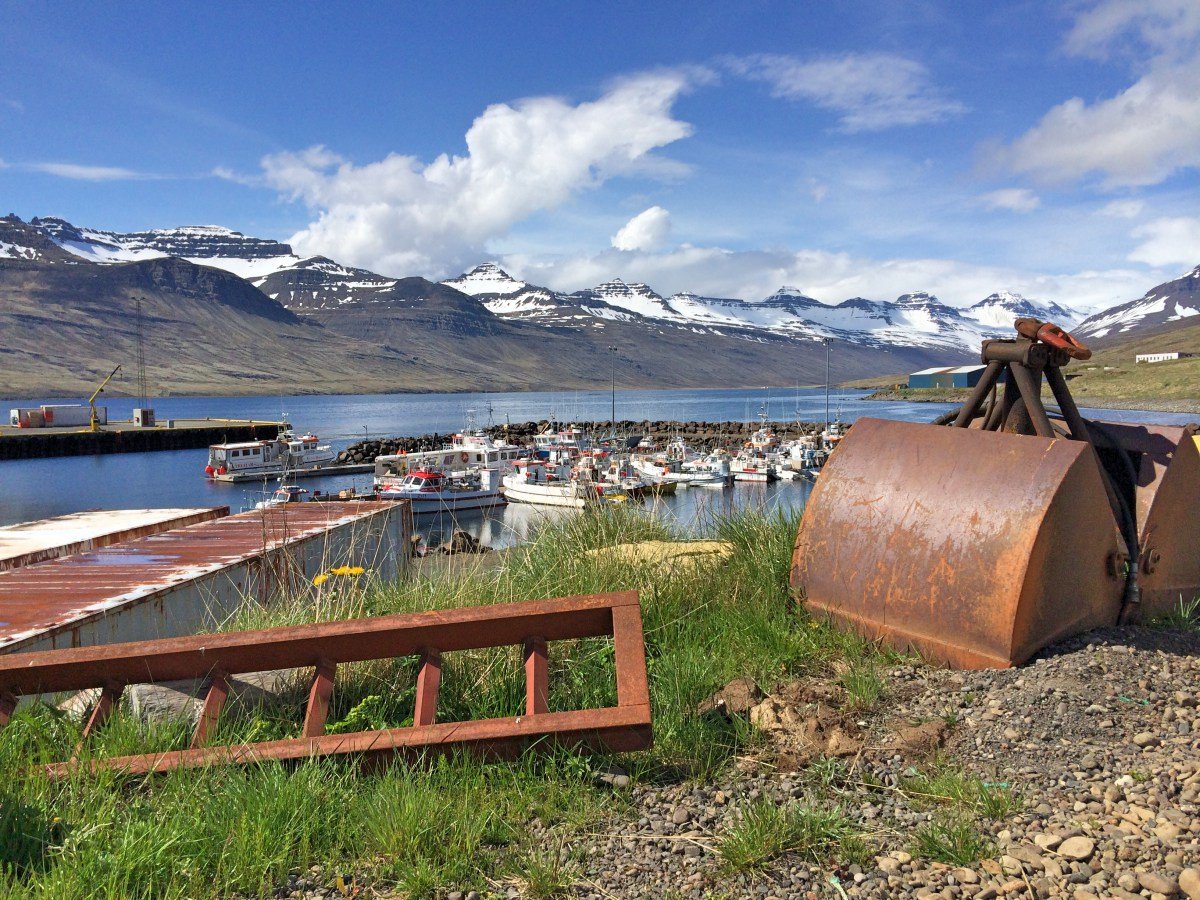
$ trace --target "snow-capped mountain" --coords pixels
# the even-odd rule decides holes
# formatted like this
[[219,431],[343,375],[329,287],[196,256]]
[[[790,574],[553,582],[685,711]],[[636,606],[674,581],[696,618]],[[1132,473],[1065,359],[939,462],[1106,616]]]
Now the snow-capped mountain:
[[183,258],[195,263],[223,269],[248,280],[262,276],[300,261],[288,245],[273,240],[250,237],[220,226],[191,226],[131,233],[121,233],[81,228],[57,217],[35,218],[29,223],[66,251],[91,262],[112,263],[137,261],[167,257]]
[[[777,339],[805,342],[832,340],[873,348],[908,347],[959,355],[975,352],[983,338],[1010,335],[1013,318],[1030,315],[1070,327],[1077,317],[1059,305],[1038,303],[1008,292],[995,293],[966,310],[953,307],[924,292],[903,293],[894,302],[853,298],[837,304],[824,303],[788,286],[761,300],[708,297],[684,291],[665,298],[647,285],[614,278],[591,289],[563,293],[515,278],[491,261],[440,284],[472,299],[498,319],[561,329],[603,331],[607,324],[640,327],[657,336],[670,331],[726,336],[753,341]],[[297,314],[323,312],[367,304],[379,306],[442,297],[427,281],[387,277],[319,256],[300,258],[287,243],[249,236],[218,226],[194,226],[126,233],[80,228],[58,217],[33,218],[23,239],[0,243],[0,258],[19,259],[55,251],[67,258],[107,264],[171,257],[226,270],[243,278]],[[34,233],[45,239],[40,247],[32,247]],[[461,311],[466,308],[456,302],[448,305]]]
[[892,301],[872,301],[857,297],[835,305],[820,302],[794,288],[783,287],[762,301],[707,297],[684,291],[665,298],[644,284],[613,279],[594,288],[570,293],[557,292],[513,278],[492,261],[442,284],[468,292],[497,316],[565,327],[604,327],[594,319],[640,322],[652,329],[671,328],[754,339],[768,335],[804,341],[835,340],[875,347],[902,346],[959,352],[977,350],[983,338],[1010,335],[1014,318],[1030,315],[1069,327],[1077,317],[1057,304],[1039,304],[1009,292],[993,294],[967,311],[948,306],[926,292],[907,293]]
[[1109,344],[1134,332],[1158,331],[1170,328],[1173,323],[1191,323],[1200,322],[1195,316],[1200,315],[1200,265],[1172,281],[1155,286],[1141,298],[1116,306],[1087,318],[1075,329],[1077,336]]
[[1028,300],[1019,294],[1007,291],[1001,291],[990,295],[967,310],[971,317],[989,327],[1011,328],[1014,318],[1031,317],[1053,322],[1068,329],[1082,318],[1079,314],[1058,304],[1041,302],[1037,303]]

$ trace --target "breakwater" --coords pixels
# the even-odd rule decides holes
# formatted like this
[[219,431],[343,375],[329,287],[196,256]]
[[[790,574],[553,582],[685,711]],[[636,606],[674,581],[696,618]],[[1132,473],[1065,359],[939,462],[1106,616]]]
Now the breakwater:
[[173,420],[171,426],[136,427],[131,424],[112,423],[95,432],[69,429],[19,429],[6,426],[0,429],[0,460],[32,459],[54,457],[192,449],[206,447],[215,443],[275,438],[279,431],[280,423],[274,422],[216,419]]
[[[678,437],[699,449],[733,449],[741,446],[759,426],[759,422],[647,421],[624,421],[616,422],[616,434],[647,436],[656,441],[662,442]],[[371,463],[377,456],[437,449],[449,444],[454,434],[430,433],[418,436],[400,436],[359,441],[341,452],[336,461],[340,464]],[[485,432],[495,439],[503,438],[515,444],[531,444],[534,436],[564,426],[543,420],[516,423],[486,428]],[[766,423],[783,439],[815,434],[822,430],[824,423],[799,423],[793,421]],[[579,423],[595,437],[610,434],[611,426],[607,423]]]

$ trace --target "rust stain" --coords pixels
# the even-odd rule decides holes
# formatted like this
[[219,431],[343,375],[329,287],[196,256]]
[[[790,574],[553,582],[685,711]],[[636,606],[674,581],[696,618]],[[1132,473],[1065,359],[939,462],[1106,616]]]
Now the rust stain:
[[340,503],[294,503],[267,510],[237,514],[103,547],[89,552],[0,572],[0,620],[0,654],[5,647],[40,632],[62,628],[236,564],[267,558],[278,549],[322,534],[333,527],[364,520],[400,504],[376,501],[359,501]]

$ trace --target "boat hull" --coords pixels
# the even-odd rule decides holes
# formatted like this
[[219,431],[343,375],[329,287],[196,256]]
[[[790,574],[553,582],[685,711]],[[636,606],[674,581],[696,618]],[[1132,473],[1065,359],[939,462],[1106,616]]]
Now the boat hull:
[[491,508],[506,505],[507,501],[504,495],[496,491],[465,492],[425,494],[399,491],[383,491],[378,494],[380,500],[408,500],[413,515],[466,511]]

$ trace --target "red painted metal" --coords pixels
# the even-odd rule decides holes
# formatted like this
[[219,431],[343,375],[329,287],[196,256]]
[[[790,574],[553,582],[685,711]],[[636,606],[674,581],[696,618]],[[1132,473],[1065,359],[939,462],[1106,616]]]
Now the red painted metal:
[[434,724],[436,717],[436,706],[440,685],[442,664],[441,653],[431,648],[425,648],[421,654],[420,667],[418,673],[413,717],[415,726],[426,726]]
[[546,641],[541,637],[527,639],[524,643],[524,651],[526,682],[526,715],[533,715],[548,712],[548,662]]
[[262,590],[280,590],[304,578],[288,554],[291,544],[321,535],[332,527],[367,518],[374,513],[398,506],[392,502],[357,502],[349,503],[297,503],[219,518],[185,527],[14,570],[0,572],[0,652],[31,637],[75,630],[89,622],[205,575],[251,560],[259,568]]
[[191,743],[191,747],[195,748],[203,746],[216,726],[219,713],[227,698],[229,691],[229,685],[226,677],[218,671],[213,673],[210,686],[203,705]]
[[[81,690],[99,686],[157,682],[280,669],[311,667],[316,669],[302,738],[237,746],[199,747],[215,719],[215,712],[189,750],[90,761],[88,765],[141,773],[212,764],[302,759],[315,755],[366,754],[375,755],[463,746],[489,753],[511,753],[541,738],[572,745],[583,744],[621,751],[643,749],[651,743],[649,695],[638,593],[622,592],[310,625],[23,654],[0,657],[0,697]],[[518,717],[435,724],[441,653],[512,645],[526,647],[528,690],[526,713]],[[322,734],[337,664],[421,654],[417,709],[413,727],[335,735]],[[610,635],[613,640],[618,705],[606,708],[549,712],[546,705],[547,642]],[[62,775],[73,769],[73,762],[48,766],[51,775]]]
[[336,664],[328,659],[321,659],[317,664],[308,699],[302,733],[305,738],[315,737],[324,733],[336,676]]
[[914,646],[931,658],[965,669],[1017,665],[1054,639],[1118,621],[1123,584],[1112,572],[1112,562],[1124,552],[1092,449],[1083,442],[864,418],[858,420],[830,457],[806,505],[796,542],[791,581],[811,609],[902,647]]

